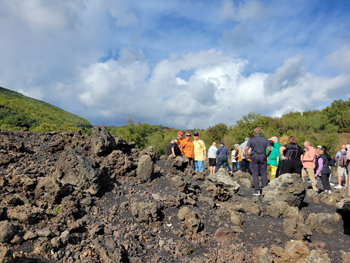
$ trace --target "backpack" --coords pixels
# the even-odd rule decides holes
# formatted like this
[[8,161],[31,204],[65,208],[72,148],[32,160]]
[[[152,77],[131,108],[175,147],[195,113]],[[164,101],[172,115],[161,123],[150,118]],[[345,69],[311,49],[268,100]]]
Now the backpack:
[[341,155],[339,161],[339,166],[344,167],[348,166],[347,165],[347,151],[341,151]]
[[288,160],[297,159],[298,151],[298,145],[296,144],[290,144],[286,146],[286,151],[285,156],[287,159]]

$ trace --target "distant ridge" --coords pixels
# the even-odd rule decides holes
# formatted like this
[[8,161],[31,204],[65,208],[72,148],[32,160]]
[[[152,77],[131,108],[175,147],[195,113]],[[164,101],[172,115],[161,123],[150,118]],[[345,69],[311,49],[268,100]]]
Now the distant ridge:
[[17,130],[28,129],[33,132],[45,132],[57,130],[69,130],[86,129],[92,127],[91,123],[87,120],[76,115],[68,112],[42,101],[30,98],[17,92],[0,87],[0,129],[13,130]]

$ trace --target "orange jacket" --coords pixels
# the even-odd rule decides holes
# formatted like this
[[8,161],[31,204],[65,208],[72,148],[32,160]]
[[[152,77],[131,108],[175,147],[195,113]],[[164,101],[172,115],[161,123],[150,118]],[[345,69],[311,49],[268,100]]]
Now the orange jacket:
[[190,158],[194,158],[194,146],[192,141],[187,141],[187,139],[185,139],[181,142],[183,154],[184,155]]

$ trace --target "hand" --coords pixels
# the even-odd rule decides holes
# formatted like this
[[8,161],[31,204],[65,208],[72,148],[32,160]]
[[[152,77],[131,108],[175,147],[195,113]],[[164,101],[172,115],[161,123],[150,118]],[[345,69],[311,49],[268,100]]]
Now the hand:
[[280,157],[283,159],[281,160],[285,160],[288,159],[284,156]]
[[207,159],[206,155],[205,157],[204,155],[204,161],[208,160]]
[[245,159],[250,162],[251,162],[253,161],[249,158]]

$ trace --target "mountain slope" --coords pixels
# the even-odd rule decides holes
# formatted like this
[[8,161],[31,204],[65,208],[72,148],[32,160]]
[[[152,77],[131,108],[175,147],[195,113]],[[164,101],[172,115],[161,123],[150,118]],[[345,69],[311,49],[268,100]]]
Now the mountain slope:
[[0,87],[0,129],[14,130],[27,129],[34,132],[44,132],[56,130],[74,130],[91,127],[91,123],[85,119],[65,111],[59,108],[44,102],[34,99],[28,97],[16,92]]

